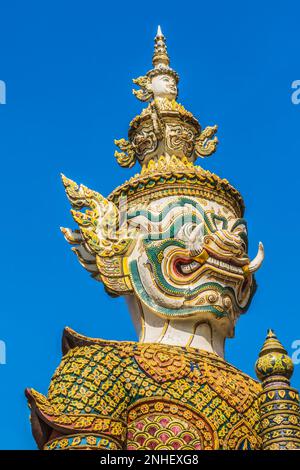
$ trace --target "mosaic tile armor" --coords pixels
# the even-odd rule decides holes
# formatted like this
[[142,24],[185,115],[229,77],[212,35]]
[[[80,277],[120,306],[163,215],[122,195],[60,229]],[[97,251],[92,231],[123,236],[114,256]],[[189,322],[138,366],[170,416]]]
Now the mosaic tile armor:
[[300,449],[300,417],[298,392],[289,385],[294,365],[274,333],[270,329],[256,365],[256,372],[261,384],[243,373],[224,360],[224,343],[234,336],[236,322],[248,309],[256,289],[255,275],[264,260],[264,246],[259,242],[257,255],[251,260],[248,255],[248,233],[242,196],[229,182],[195,164],[197,157],[209,157],[217,148],[217,126],[202,128],[198,120],[177,101],[179,75],[171,68],[164,37],[159,27],[155,41],[153,69],[133,81],[140,88],[133,90],[134,96],[149,105],[130,122],[128,138],[114,141],[119,148],[115,153],[116,161],[126,169],[140,163],[141,171],[117,188],[106,198],[99,193],[62,175],[63,182],[77,229],[62,228],[62,232],[82,265],[96,281],[102,282],[109,296],[125,296],[138,337],[138,342],[119,342],[85,337],[67,328],[63,338],[63,359],[52,379],[47,397],[31,388],[26,391],[31,413],[32,432],[40,449],[51,450],[101,449],[200,450]]
[[[261,447],[258,396],[262,390],[260,384],[227,363],[215,354],[188,348],[165,345],[124,342],[108,342],[86,338],[66,329],[65,336],[72,345],[52,378],[47,398],[32,389],[28,394],[34,416],[34,433],[40,448],[49,449],[79,448],[136,449],[152,450],[169,449],[201,450],[224,449],[257,449]],[[46,426],[47,431],[41,434],[41,428]]]

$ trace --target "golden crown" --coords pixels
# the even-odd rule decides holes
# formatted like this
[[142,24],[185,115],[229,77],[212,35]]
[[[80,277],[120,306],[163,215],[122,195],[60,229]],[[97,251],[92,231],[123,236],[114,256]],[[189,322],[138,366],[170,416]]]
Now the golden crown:
[[[217,148],[218,140],[216,136],[217,126],[209,126],[203,129],[197,119],[177,101],[177,83],[180,77],[169,67],[170,61],[167,51],[165,38],[159,26],[154,44],[153,67],[146,75],[134,80],[141,90],[134,90],[135,96],[142,101],[151,101],[146,108],[129,123],[128,140],[122,139],[114,141],[120,150],[115,152],[118,163],[123,167],[132,168],[138,160],[141,165],[141,172],[114,190],[108,198],[116,204],[123,197],[127,198],[128,203],[144,202],[170,195],[192,195],[216,201],[232,209],[239,217],[243,215],[244,209],[243,199],[237,190],[230,185],[227,180],[223,179],[193,164],[198,157],[209,157]],[[154,77],[161,77],[161,83],[159,89],[153,82]],[[164,75],[173,77],[174,82],[169,84]]]

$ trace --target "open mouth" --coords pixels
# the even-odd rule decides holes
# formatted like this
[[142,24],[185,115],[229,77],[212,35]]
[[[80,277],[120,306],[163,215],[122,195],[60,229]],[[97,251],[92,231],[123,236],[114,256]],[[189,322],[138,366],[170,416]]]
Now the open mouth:
[[190,260],[186,259],[185,260],[181,259],[177,259],[174,264],[175,270],[181,275],[188,275],[195,272],[196,271],[202,266],[199,262],[189,259]]
[[[174,268],[177,273],[182,276],[187,276],[197,271],[203,264],[200,263],[192,259],[188,258],[185,259],[181,258],[177,258],[174,263]],[[241,275],[245,275],[242,268],[217,259],[209,256],[205,263],[212,266],[230,273]]]

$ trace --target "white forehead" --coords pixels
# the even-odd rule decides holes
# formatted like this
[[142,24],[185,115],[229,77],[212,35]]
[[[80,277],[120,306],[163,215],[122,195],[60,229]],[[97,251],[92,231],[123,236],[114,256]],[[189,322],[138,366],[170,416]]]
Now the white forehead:
[[161,80],[166,81],[170,81],[175,82],[174,76],[173,78],[171,75],[165,74],[159,74],[161,75],[157,75],[153,77],[153,81],[159,81]]
[[[161,212],[165,208],[167,204],[174,202],[179,202],[179,200],[190,200],[194,202],[198,205],[198,204],[206,211],[212,211],[217,214],[221,214],[229,218],[237,218],[233,211],[214,201],[209,200],[201,198],[186,196],[171,196],[169,197],[165,197],[158,200],[152,201],[144,205],[143,208],[156,212]],[[188,202],[182,206],[185,207],[185,210],[188,210],[189,206]]]
[[176,83],[174,78],[171,76],[166,74],[164,75],[158,75],[154,77],[153,76],[152,83],[154,85],[164,83]]

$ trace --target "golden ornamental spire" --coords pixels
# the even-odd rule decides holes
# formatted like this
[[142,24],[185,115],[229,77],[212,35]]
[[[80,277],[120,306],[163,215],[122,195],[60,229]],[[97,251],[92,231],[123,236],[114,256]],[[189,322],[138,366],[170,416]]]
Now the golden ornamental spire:
[[170,66],[170,59],[167,51],[166,40],[165,36],[163,35],[162,30],[159,25],[157,31],[154,41],[154,53],[152,59],[152,63],[154,68],[148,71],[146,75],[150,79],[154,78],[154,77],[162,74],[166,74],[172,76],[175,80],[177,85],[179,80],[179,76]]
[[272,377],[276,377],[276,381],[280,376],[283,381],[289,380],[293,373],[293,363],[286,350],[281,343],[272,329],[268,329],[267,336],[259,354],[259,358],[256,364],[256,373],[258,378],[264,382],[272,381]]
[[263,450],[285,450],[300,449],[300,419],[299,396],[298,392],[290,386],[290,379],[293,373],[294,366],[292,360],[288,355],[286,350],[276,336],[273,330],[270,329],[261,350],[255,367],[257,376],[262,382],[263,389],[259,398],[261,421],[261,433]]
[[152,61],[154,67],[159,67],[160,63],[161,64],[165,66],[169,66],[170,62],[170,60],[168,55],[165,37],[163,34],[160,26],[158,26],[157,33],[155,39],[154,53]]
[[[270,362],[268,372],[264,373],[260,370],[260,364],[259,359],[257,363],[258,368],[257,373],[263,376],[270,374],[271,376],[271,372],[274,372],[274,365],[271,364],[272,360],[272,356],[276,353],[277,354],[281,354],[283,358],[284,356],[288,357],[286,350],[278,339],[275,333],[272,329],[268,329],[266,339],[263,345],[259,354],[259,358],[269,358]],[[293,365],[291,361],[289,361],[290,367],[287,368],[286,373],[292,374],[293,370]]]
[[127,140],[123,139],[115,140],[115,144],[120,148],[121,152],[114,152],[118,162],[122,167],[132,167],[138,160],[144,169],[151,161],[155,163],[163,157],[167,168],[171,157],[176,157],[181,161],[185,160],[192,163],[199,157],[206,157],[215,152],[218,142],[216,135],[217,126],[209,126],[202,130],[198,120],[177,101],[179,76],[170,66],[170,61],[166,45],[166,40],[159,25],[154,41],[153,68],[144,75],[134,79],[133,83],[140,88],[133,90],[133,94],[142,102],[149,102],[148,106],[137,116],[131,121]]

